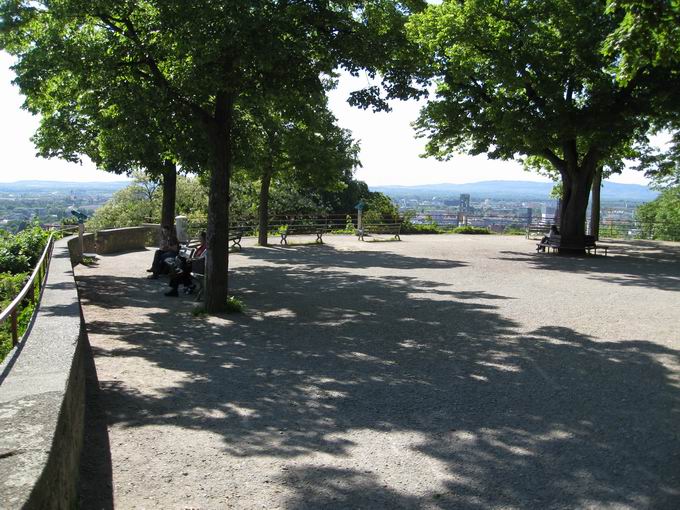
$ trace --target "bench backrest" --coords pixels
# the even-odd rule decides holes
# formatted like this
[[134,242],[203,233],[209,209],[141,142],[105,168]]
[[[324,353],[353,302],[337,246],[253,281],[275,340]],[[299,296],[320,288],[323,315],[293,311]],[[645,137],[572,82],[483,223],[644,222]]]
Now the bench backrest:
[[178,254],[182,257],[187,259],[192,258],[193,255],[196,249],[195,247],[187,246],[181,246]]

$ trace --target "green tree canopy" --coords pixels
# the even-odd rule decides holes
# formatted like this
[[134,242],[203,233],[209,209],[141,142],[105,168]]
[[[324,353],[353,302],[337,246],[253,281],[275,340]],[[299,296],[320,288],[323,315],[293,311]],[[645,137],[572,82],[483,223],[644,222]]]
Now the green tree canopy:
[[645,237],[649,237],[655,239],[674,241],[680,241],[680,186],[675,186],[662,191],[661,195],[651,202],[646,203],[636,209],[636,219],[640,222],[642,233]]
[[[356,74],[362,67],[373,75],[390,58],[407,62],[409,54],[402,30],[404,21],[412,9],[423,8],[423,1],[306,2],[201,0],[192,2],[173,0],[128,0],[112,2],[108,0],[7,0],[3,5],[3,46],[21,58],[16,70],[20,73],[23,61],[61,62],[74,74],[97,72],[101,66],[119,73],[123,81],[138,82],[148,88],[161,110],[186,129],[191,143],[178,159],[183,161],[195,156],[206,164],[210,174],[206,306],[209,312],[225,310],[227,305],[227,254],[229,182],[234,164],[235,110],[249,93],[261,91],[284,95],[293,90],[323,90],[323,76],[330,76],[338,66]],[[389,74],[388,94],[396,94],[412,86],[407,74],[397,65]],[[356,100],[381,106],[379,95],[371,90],[355,96]],[[77,101],[80,94],[88,91],[78,90],[71,100]],[[41,81],[48,77],[37,72],[35,80]]]
[[436,94],[423,109],[417,125],[420,135],[428,137],[427,154],[444,160],[457,152],[487,155],[498,160],[524,157],[542,158],[556,169],[563,183],[561,229],[564,243],[582,252],[588,194],[597,168],[615,152],[635,141],[644,145],[652,114],[661,106],[667,109],[677,102],[678,81],[669,72],[642,73],[623,85],[616,80],[613,71],[617,57],[602,52],[606,39],[619,25],[622,15],[606,11],[605,1],[549,0],[539,2],[471,0],[463,1],[446,1],[412,17],[408,31],[430,58],[427,71],[437,82]]
[[249,174],[260,183],[259,204],[259,244],[267,245],[269,210],[269,190],[273,180],[286,181],[295,188],[321,190],[342,189],[345,185],[345,177],[351,178],[354,168],[359,165],[358,156],[358,145],[352,138],[350,132],[337,126],[337,121],[328,108],[326,94],[314,96],[299,91],[284,98],[273,97],[268,101],[255,97],[243,119],[247,124],[250,141],[246,144],[249,150],[242,162]]

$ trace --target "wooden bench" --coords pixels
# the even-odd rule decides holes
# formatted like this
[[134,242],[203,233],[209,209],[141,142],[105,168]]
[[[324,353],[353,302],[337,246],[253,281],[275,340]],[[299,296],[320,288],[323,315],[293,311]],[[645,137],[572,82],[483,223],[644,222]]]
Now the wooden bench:
[[526,227],[526,238],[529,239],[532,235],[536,235],[543,236],[547,235],[550,230],[551,224],[547,223],[538,223],[534,224],[531,224]]
[[312,234],[316,235],[315,243],[323,244],[323,235],[328,232],[328,223],[313,223],[311,224],[303,224],[283,225],[278,231],[278,233],[281,237],[280,244],[288,245],[287,237],[291,235],[297,235]]
[[377,234],[381,234],[392,235],[395,239],[400,241],[401,222],[397,222],[395,223],[387,223],[362,225],[363,228],[357,229],[356,235],[358,236],[358,240],[363,241],[365,236],[369,236]]
[[[555,252],[559,250],[561,246],[561,235],[553,235],[552,237],[538,243],[537,242],[536,252]],[[604,250],[604,255],[607,256],[609,246],[603,245],[597,245],[593,236],[585,236],[585,243],[584,248],[588,254],[593,254],[597,255],[597,249]]]
[[228,236],[228,242],[232,242],[231,248],[234,248],[238,246],[239,252],[241,249],[241,241],[243,233],[242,229],[230,229]]

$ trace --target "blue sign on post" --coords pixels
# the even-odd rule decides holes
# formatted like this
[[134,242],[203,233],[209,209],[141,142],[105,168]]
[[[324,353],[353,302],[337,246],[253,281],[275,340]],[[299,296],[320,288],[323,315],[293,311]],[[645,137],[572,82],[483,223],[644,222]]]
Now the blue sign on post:
[[362,211],[364,210],[366,206],[366,205],[362,198],[357,205],[356,203],[355,209],[359,210],[357,211]]

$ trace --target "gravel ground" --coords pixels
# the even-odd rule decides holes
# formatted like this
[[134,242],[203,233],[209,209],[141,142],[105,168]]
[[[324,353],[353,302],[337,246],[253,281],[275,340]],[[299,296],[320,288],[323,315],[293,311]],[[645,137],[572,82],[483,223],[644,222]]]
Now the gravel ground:
[[76,268],[96,369],[90,372],[91,386],[81,502],[83,508],[401,509],[578,508],[680,508],[680,244],[612,241],[609,257],[567,258],[534,252],[535,242],[517,236],[404,236],[402,242],[359,242],[353,237],[329,236],[326,244],[260,248],[247,239],[242,252],[231,256],[230,289],[248,305],[245,314],[194,318],[192,297],[167,298],[164,280],[145,280],[153,251],[102,256],[97,266]]

